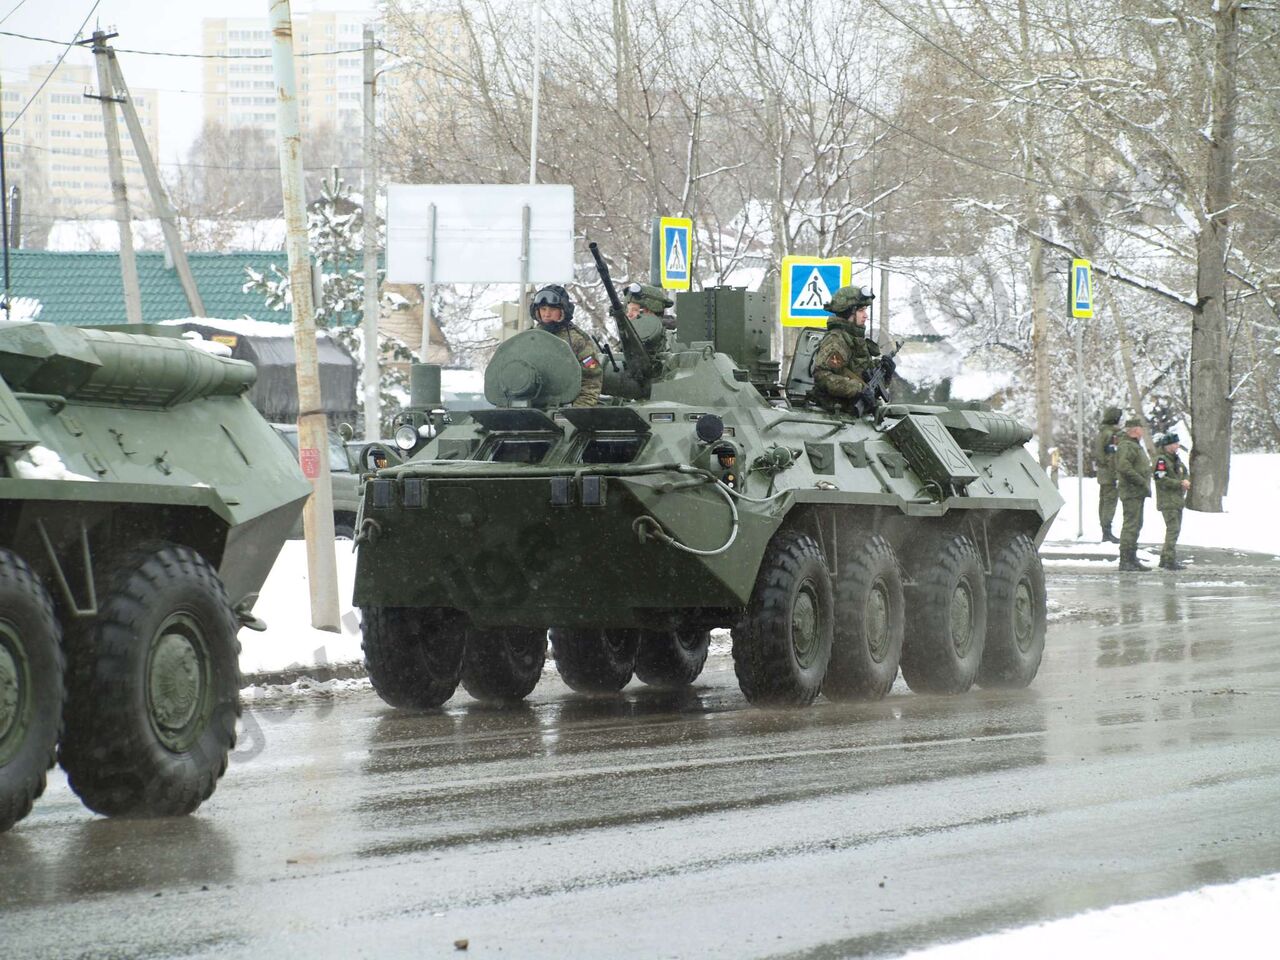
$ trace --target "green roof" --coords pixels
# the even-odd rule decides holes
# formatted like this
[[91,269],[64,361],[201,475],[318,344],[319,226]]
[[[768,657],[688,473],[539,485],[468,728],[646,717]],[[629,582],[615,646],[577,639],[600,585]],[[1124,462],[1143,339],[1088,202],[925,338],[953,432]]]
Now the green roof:
[[[43,304],[38,319],[49,323],[98,325],[127,323],[118,252],[62,252],[10,249],[11,295],[32,298]],[[265,273],[273,262],[287,273],[287,255],[282,251],[254,251],[234,253],[188,253],[188,260],[208,317],[230,319],[248,316],[261,321],[291,322],[291,310],[270,311],[259,294],[241,292],[247,278],[244,267]],[[137,252],[136,257],[144,323],[192,316],[191,311],[175,269],[166,268],[163,252]]]

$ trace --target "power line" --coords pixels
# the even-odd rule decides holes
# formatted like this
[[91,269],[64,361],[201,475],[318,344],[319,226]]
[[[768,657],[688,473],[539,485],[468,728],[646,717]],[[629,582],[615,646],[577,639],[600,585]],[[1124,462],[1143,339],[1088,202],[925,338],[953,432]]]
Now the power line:
[[[67,53],[79,38],[89,20],[102,0],[95,0],[88,13],[82,22],[76,33],[66,45],[55,64],[41,83],[10,123],[5,129],[5,134],[14,126],[39,95],[63,61]],[[58,41],[50,41],[48,42],[61,43]]]
[[0,20],[0,24],[2,24],[6,21],[23,6],[26,0],[18,0],[17,4]]
[[[212,54],[143,50],[114,47],[115,52],[147,56],[156,56],[195,59],[224,60],[255,59],[272,59],[273,53],[255,54]],[[294,53],[295,57],[312,57],[362,53],[367,48],[361,44],[352,47],[337,49]],[[47,38],[0,30],[0,35],[37,42],[49,43],[61,45],[61,41]],[[379,44],[375,43],[373,49],[382,49]]]
[[[158,165],[165,166],[247,172],[262,171],[279,172],[278,164],[265,166],[227,165],[180,161],[157,161]],[[8,146],[23,149],[32,150],[91,161],[101,158],[99,154],[91,154],[73,149],[64,149],[14,141],[9,141]],[[305,172],[331,172],[334,164],[326,163],[312,166],[304,166]],[[359,164],[338,164],[340,171],[361,171],[364,167]],[[136,165],[138,161],[125,157],[125,163]]]

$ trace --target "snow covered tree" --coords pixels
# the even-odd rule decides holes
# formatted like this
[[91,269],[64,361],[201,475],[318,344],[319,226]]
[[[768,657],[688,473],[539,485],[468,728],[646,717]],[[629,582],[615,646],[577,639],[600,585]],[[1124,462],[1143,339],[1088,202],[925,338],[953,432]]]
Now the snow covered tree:
[[[325,330],[351,353],[362,378],[364,361],[362,317],[365,277],[362,269],[363,243],[363,206],[335,169],[332,178],[322,182],[319,198],[308,206],[308,244],[320,276],[320,294],[315,303],[316,327]],[[417,359],[416,354],[399,339],[379,334],[379,376],[383,433],[402,408],[409,391],[403,364]],[[269,309],[282,312],[292,305],[289,274],[273,264],[266,274],[247,267],[244,291],[260,293]],[[383,309],[393,309],[397,306],[387,295],[382,296]],[[363,409],[363,393],[357,392],[357,405]],[[381,288],[384,272],[380,269],[376,281]]]

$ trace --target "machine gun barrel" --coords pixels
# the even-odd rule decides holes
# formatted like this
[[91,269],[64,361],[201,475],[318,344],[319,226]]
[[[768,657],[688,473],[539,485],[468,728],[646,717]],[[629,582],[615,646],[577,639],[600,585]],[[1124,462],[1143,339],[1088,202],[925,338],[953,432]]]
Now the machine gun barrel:
[[611,304],[610,313],[618,327],[624,358],[625,375],[641,392],[646,397],[652,370],[652,361],[641,338],[628,317],[610,276],[609,270],[596,242],[590,242],[588,246]]

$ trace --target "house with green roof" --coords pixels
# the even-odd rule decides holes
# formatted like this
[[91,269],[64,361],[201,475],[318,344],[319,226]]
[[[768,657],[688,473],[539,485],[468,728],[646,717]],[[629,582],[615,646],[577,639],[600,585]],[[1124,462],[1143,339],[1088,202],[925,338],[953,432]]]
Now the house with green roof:
[[[38,301],[42,307],[36,319],[49,323],[97,325],[126,323],[119,252],[57,252],[38,250],[10,249],[11,296]],[[232,253],[190,253],[186,254],[208,317],[231,319],[247,316],[261,321],[291,323],[291,310],[268,310],[260,294],[243,292],[247,266],[265,274],[273,263],[288,273],[287,255],[282,251],[252,251]],[[143,322],[151,323],[193,315],[175,268],[167,264],[165,253],[140,251],[136,253]]]

